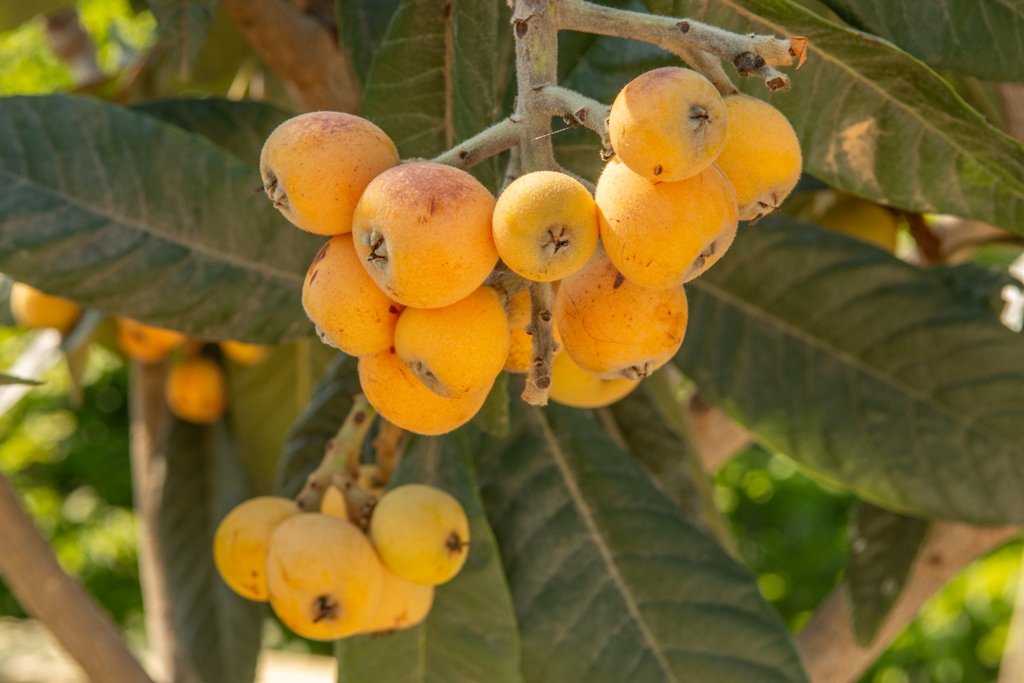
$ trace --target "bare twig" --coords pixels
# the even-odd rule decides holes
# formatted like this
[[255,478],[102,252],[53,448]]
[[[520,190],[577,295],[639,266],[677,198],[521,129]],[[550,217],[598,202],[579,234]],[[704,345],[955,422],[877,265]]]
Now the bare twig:
[[896,210],[894,211],[906,220],[911,235],[916,242],[924,263],[928,265],[939,263],[942,259],[942,242],[930,228],[921,213]]
[[495,290],[499,297],[503,305],[507,305],[510,300],[529,286],[529,281],[525,278],[515,273],[503,262],[499,261],[496,267],[488,277],[484,284]]
[[701,53],[723,59],[734,65],[740,75],[761,77],[772,91],[789,89],[789,78],[775,67],[792,65],[795,60],[799,68],[806,56],[807,40],[802,38],[781,39],[769,36],[735,34],[697,21],[652,15],[600,6],[583,0],[558,0],[558,28],[563,29],[629,38],[654,44],[677,55],[710,79],[723,94],[737,92],[717,62],[702,57]]
[[538,103],[550,115],[563,117],[567,124],[574,126],[582,125],[598,134],[607,157],[613,154],[607,127],[610,110],[609,106],[569,89],[558,86],[545,86],[537,92]]
[[43,623],[85,671],[92,681],[117,681],[121,683],[154,683],[129,650],[115,624],[76,581],[63,572],[47,542],[42,536],[27,513],[22,509],[7,479],[0,474],[0,549],[0,573],[26,611]]
[[465,170],[486,159],[513,147],[517,144],[521,136],[520,125],[507,118],[491,126],[475,136],[463,142],[439,156],[433,159],[434,162],[444,164]]
[[106,80],[106,76],[100,68],[98,63],[95,45],[91,37],[81,25],[77,11],[73,8],[64,8],[47,15],[45,22],[45,33],[47,42],[55,54],[69,66],[76,88],[86,88]]
[[263,60],[288,82],[301,105],[308,110],[334,110],[352,113],[358,112],[360,101],[359,88],[353,65],[349,57],[338,48],[330,30],[314,17],[301,12],[288,2],[281,0],[224,0],[223,7]]
[[923,605],[951,579],[975,559],[1020,534],[1019,527],[978,527],[960,523],[935,522],[912,567],[900,596],[869,647],[860,647],[853,633],[849,616],[849,593],[845,581],[820,605],[797,639],[797,647],[812,683],[851,683],[857,680],[894,639],[916,616]]
[[532,337],[532,357],[522,397],[529,404],[541,406],[546,405],[551,382],[551,371],[553,358],[558,349],[558,345],[554,338],[553,325],[553,292],[550,282],[531,282],[529,288],[531,299],[531,321],[526,330]]
[[374,409],[362,394],[355,396],[350,412],[334,438],[328,442],[321,464],[308,476],[305,486],[295,499],[300,510],[307,511],[319,510],[322,499],[331,483],[336,472],[343,470],[353,485],[359,479],[359,456],[363,442],[376,414]]
[[687,406],[687,413],[693,432],[693,437],[705,467],[710,472],[714,472],[752,443],[753,439],[749,433],[732,420],[719,408],[710,404],[699,393],[691,397]]
[[526,173],[543,170],[556,170],[550,135],[550,117],[545,111],[540,93],[544,88],[557,86],[557,54],[558,48],[555,4],[553,0],[515,0],[512,21],[516,45],[516,69],[518,88],[515,112],[511,119],[522,124],[519,145],[522,171]]

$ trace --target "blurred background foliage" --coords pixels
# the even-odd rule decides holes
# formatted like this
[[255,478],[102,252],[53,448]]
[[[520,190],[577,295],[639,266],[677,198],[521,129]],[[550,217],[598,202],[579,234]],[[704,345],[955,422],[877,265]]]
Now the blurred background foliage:
[[[68,370],[62,362],[45,377],[46,381],[0,419],[0,471],[12,479],[24,503],[54,547],[63,567],[83,582],[138,646],[145,641],[136,554],[136,520],[132,508],[129,461],[128,374],[124,359],[96,343],[90,349],[81,405],[72,405]],[[744,563],[756,574],[763,594],[773,603],[796,634],[815,609],[842,577],[849,545],[849,525],[857,499],[812,480],[787,459],[752,445],[715,475],[715,501],[729,519]],[[984,683],[995,680],[1017,590],[1022,544],[1016,541],[973,564],[927,605],[919,616],[862,679],[863,683]],[[172,69],[148,68],[146,76],[131,84],[134,99],[187,92],[288,102],[280,81],[264,68],[224,17],[217,20],[189,83],[180,82]],[[153,51],[156,23],[150,11],[139,11],[127,0],[80,0],[76,5],[81,22],[96,44],[99,65],[115,87],[95,94],[114,97],[125,95],[117,90],[147,60],[160,59]],[[42,17],[0,34],[0,95],[55,93],[72,90],[72,74],[48,47]],[[268,618],[264,638],[265,646],[328,653],[331,646],[302,641]],[[35,333],[0,327],[0,370],[8,368]],[[996,244],[970,253],[970,261],[1006,268],[1021,253],[1019,244]],[[25,617],[23,610],[0,581],[0,617]],[[814,202],[813,192],[789,202],[796,213]],[[913,245],[904,232],[898,252]]]

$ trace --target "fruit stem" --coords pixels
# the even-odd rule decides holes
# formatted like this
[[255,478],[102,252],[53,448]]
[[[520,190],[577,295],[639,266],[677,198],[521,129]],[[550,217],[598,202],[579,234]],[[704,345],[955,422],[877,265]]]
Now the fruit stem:
[[358,480],[359,472],[359,459],[361,448],[376,413],[374,409],[361,393],[354,397],[352,408],[333,439],[328,442],[323,459],[318,467],[308,476],[305,486],[296,498],[296,503],[301,511],[318,511],[323,498],[335,473],[344,470],[353,482]]
[[607,123],[610,112],[609,106],[569,89],[558,86],[546,86],[537,92],[538,102],[548,116],[560,116],[569,125],[574,127],[582,125],[598,134],[601,139],[605,159],[610,158],[613,153],[608,133]]
[[507,306],[508,302],[516,295],[528,287],[529,281],[525,278],[517,274],[510,269],[503,262],[499,261],[498,264],[488,277],[484,284],[492,288],[498,295],[502,304]]
[[377,469],[376,482],[383,486],[387,485],[397,465],[401,451],[405,449],[402,440],[406,432],[400,427],[382,418],[378,433],[373,442]]
[[693,20],[653,15],[596,5],[584,0],[558,0],[557,28],[632,39],[654,44],[678,56],[712,81],[724,96],[738,91],[726,75],[717,58],[723,59],[734,65],[741,76],[759,76],[771,91],[787,90],[791,84],[788,77],[775,68],[796,63],[798,69],[806,59],[808,40],[802,37],[782,39],[764,35],[740,35]]
[[553,289],[549,282],[531,282],[529,288],[531,299],[531,321],[526,330],[532,337],[532,357],[525,388],[522,394],[523,400],[532,405],[542,406],[547,404],[551,380],[552,364],[553,358],[559,347],[554,338],[553,327]]
[[513,147],[520,141],[522,125],[510,118],[506,118],[435,158],[431,161],[465,170],[487,159]]
[[546,170],[557,170],[550,136],[551,130],[551,117],[546,112],[541,102],[540,91],[547,87],[557,86],[558,30],[556,0],[515,0],[512,18],[516,50],[516,71],[518,88],[515,112],[510,119],[521,124],[519,144],[521,170],[525,173]]

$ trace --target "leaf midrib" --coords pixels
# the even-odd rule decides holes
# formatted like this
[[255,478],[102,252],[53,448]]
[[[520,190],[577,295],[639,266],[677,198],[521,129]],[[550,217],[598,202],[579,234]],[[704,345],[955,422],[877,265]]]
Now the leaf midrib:
[[254,271],[272,277],[299,284],[303,283],[303,277],[297,274],[275,268],[263,263],[248,261],[188,240],[176,235],[172,236],[152,229],[135,221],[128,220],[111,212],[99,209],[62,190],[44,185],[35,181],[31,181],[6,169],[0,169],[0,178],[13,179],[3,184],[12,189],[17,185],[25,185],[38,192],[45,193],[94,215],[102,217],[113,223],[119,224],[185,248],[189,250],[224,262],[247,271]]
[[[823,340],[762,308],[753,305],[706,280],[698,279],[687,285],[704,291],[740,309],[751,317],[761,320],[771,326],[841,361],[856,371],[869,376],[907,397],[934,410],[950,419],[962,429],[973,432],[996,441],[1011,452],[1019,452],[1021,447],[1000,433],[982,429],[984,425],[973,418],[964,421],[960,420],[957,412],[925,391],[903,382],[892,376],[884,373],[853,354]],[[1010,469],[1024,489],[1024,484],[1018,471],[1011,463]]]
[[665,655],[642,615],[635,597],[619,571],[611,552],[600,533],[592,512],[581,492],[557,440],[540,408],[531,411],[541,429],[544,439],[561,474],[571,499],[587,529],[623,599],[632,618],[659,665],[672,683],[681,683],[672,670]]
[[[870,79],[864,77],[856,70],[817,46],[815,42],[808,42],[808,50],[819,55],[827,61],[850,73],[854,79],[879,93],[881,97],[904,111],[919,122],[921,126],[935,134],[960,153],[994,176],[1001,186],[1007,187],[1019,199],[1024,200],[1024,189],[1009,184],[1003,174],[993,169],[946,134],[942,128],[934,126],[913,107],[896,98],[890,96],[886,90]],[[762,25],[781,35],[790,35],[790,31],[740,6],[733,0],[717,0],[718,3],[728,7],[751,22]],[[789,2],[794,11],[803,11],[814,19],[828,24],[832,29],[856,33],[819,17],[809,10]],[[911,60],[918,61],[915,57],[894,46],[894,50],[901,53]],[[956,99],[961,99],[945,81],[941,82]],[[1017,142],[997,130],[993,129],[1009,141]],[[974,110],[964,103],[968,109]],[[929,68],[922,63],[923,68]]]

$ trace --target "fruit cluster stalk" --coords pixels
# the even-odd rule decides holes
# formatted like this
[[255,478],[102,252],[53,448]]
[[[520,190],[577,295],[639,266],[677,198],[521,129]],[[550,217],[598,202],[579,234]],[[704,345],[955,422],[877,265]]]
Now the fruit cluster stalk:
[[376,412],[365,397],[359,393],[354,399],[353,405],[344,422],[332,440],[328,442],[323,459],[318,467],[308,476],[305,486],[296,498],[296,503],[301,511],[319,511],[322,500],[336,473],[344,470],[353,482],[359,479],[359,454]]

